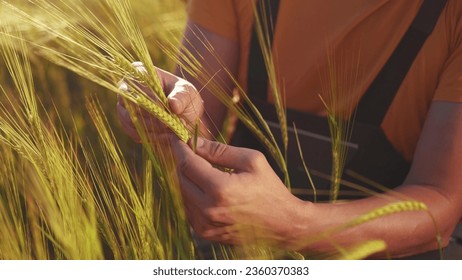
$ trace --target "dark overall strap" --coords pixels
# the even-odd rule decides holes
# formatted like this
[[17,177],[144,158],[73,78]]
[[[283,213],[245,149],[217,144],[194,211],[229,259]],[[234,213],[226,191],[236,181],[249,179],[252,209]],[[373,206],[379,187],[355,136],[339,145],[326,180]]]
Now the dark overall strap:
[[414,20],[395,50],[376,78],[370,86],[358,104],[355,118],[359,122],[376,126],[380,126],[400,86],[412,64],[427,38],[432,32],[445,5],[448,0],[425,0]]
[[[358,104],[355,118],[357,122],[374,125],[379,127],[400,86],[412,64],[427,38],[432,32],[447,0],[424,0],[414,20],[391,56]],[[250,46],[247,87],[247,91],[252,100],[259,100],[266,101],[268,89],[268,77],[257,35],[256,28],[254,27],[251,39]],[[258,13],[260,17],[266,16],[266,21],[261,18],[260,22],[265,22],[272,23],[273,27],[276,26],[279,4],[280,0],[259,0],[257,3],[257,11],[265,10],[265,13]],[[274,28],[268,28],[270,41],[273,42]]]
[[[248,72],[248,82],[247,91],[250,97],[253,99],[267,100],[268,84],[268,77],[263,56],[261,47],[258,39],[257,26],[253,25],[252,34],[250,45]],[[267,23],[272,25],[267,27],[269,40],[272,45],[274,34],[274,28],[276,24],[279,7],[279,0],[258,0],[256,8],[260,23],[263,24]]]

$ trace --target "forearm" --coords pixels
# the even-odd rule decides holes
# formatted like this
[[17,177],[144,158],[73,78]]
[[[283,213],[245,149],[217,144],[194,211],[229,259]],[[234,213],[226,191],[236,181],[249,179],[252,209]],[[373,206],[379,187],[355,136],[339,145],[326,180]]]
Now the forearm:
[[[397,189],[395,194],[388,196],[377,196],[355,201],[340,203],[313,204],[309,203],[301,216],[303,220],[300,224],[295,238],[306,251],[325,252],[333,251],[334,245],[345,247],[357,245],[367,241],[380,239],[387,243],[387,251],[380,254],[384,257],[387,252],[395,257],[417,254],[430,250],[438,249],[440,245],[446,245],[457,221],[456,212],[447,207],[452,204],[446,197],[442,195],[434,188],[426,186],[408,185]],[[341,229],[345,224],[362,215],[370,213],[376,209],[391,203],[404,200],[409,200],[422,202],[427,206],[429,211],[404,211],[380,217],[346,229]],[[439,233],[441,237],[441,244],[436,241]]]

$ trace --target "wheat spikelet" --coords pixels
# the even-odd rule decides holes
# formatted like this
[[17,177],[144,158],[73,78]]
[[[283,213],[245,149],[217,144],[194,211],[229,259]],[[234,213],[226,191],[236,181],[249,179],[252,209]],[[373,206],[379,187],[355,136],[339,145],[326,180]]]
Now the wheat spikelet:
[[395,202],[376,209],[369,212],[357,218],[342,226],[342,228],[348,228],[362,224],[372,220],[377,219],[389,215],[401,212],[410,211],[428,211],[427,207],[424,203],[417,201],[398,201],[400,202]]
[[179,118],[179,117],[173,114],[166,111],[166,110],[159,106],[151,100],[143,96],[139,95],[134,97],[137,105],[138,105],[152,114],[173,131],[182,141],[186,143],[191,137],[191,135]]
[[331,237],[336,234],[344,231],[350,228],[358,226],[373,220],[377,219],[397,213],[403,212],[416,211],[424,211],[428,213],[433,222],[435,226],[436,236],[439,245],[441,244],[440,239],[440,235],[435,221],[433,217],[429,212],[427,207],[424,203],[417,201],[401,201],[390,203],[382,207],[377,208],[366,213],[350,221],[335,227],[329,229],[324,231],[319,234],[308,239],[301,243],[304,247],[322,240],[327,240]]
[[339,255],[334,257],[334,259],[347,260],[357,260],[364,259],[376,253],[386,250],[387,247],[385,242],[382,240],[370,240],[372,241],[367,241],[346,250]]
[[[162,103],[162,104],[166,105],[168,101],[165,95],[161,84],[156,71],[153,77],[148,73],[143,62],[133,62],[131,63],[125,58],[119,54],[115,53],[117,54],[112,55],[112,61],[119,69],[128,73],[128,78],[134,79],[139,83],[149,88]],[[107,65],[110,67],[115,65]]]

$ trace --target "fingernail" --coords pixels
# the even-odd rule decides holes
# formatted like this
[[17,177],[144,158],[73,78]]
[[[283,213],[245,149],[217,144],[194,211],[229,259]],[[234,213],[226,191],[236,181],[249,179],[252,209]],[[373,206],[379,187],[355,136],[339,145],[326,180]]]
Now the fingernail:
[[129,88],[128,90],[128,86],[123,80],[119,82],[118,85],[118,89],[123,92],[128,92]]
[[144,64],[140,61],[136,61],[132,63],[132,66],[136,68],[139,67],[144,67]]
[[147,74],[147,70],[142,62],[138,61],[134,62],[133,61],[132,65],[139,73],[143,74]]

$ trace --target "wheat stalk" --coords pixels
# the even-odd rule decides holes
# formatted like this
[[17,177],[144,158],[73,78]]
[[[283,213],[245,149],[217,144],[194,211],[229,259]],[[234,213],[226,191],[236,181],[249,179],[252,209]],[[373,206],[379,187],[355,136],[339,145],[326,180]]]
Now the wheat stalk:
[[278,81],[276,71],[274,60],[274,56],[272,53],[270,38],[268,34],[270,34],[270,29],[274,29],[273,22],[267,22],[267,18],[265,6],[265,2],[262,2],[263,4],[260,10],[254,8],[254,17],[255,21],[254,25],[262,53],[268,76],[268,79],[275,105],[277,116],[279,121],[284,151],[287,151],[288,143],[287,121],[285,107],[284,96]]
[[330,200],[335,202],[338,198],[341,180],[346,162],[345,162],[348,150],[345,144],[349,142],[353,132],[353,126],[355,115],[353,98],[359,95],[358,89],[362,88],[359,69],[359,65],[360,55],[350,54],[346,55],[341,52],[340,57],[338,57],[334,50],[326,42],[326,56],[327,66],[326,73],[320,73],[321,84],[322,86],[319,96],[326,110],[329,129],[331,135],[332,149],[331,189]]
[[[101,240],[107,246],[104,257],[119,259],[194,259],[194,251],[175,176],[175,168],[171,153],[164,146],[155,148],[145,166],[142,177],[131,174],[106,120],[97,105],[89,106],[89,111],[98,130],[102,143],[88,152],[80,141],[71,141],[66,133],[43,122],[39,116],[35,101],[36,93],[33,89],[31,81],[19,78],[17,84],[25,86],[20,90],[21,104],[16,104],[12,98],[10,104],[1,103],[0,122],[0,140],[7,148],[15,150],[15,155],[21,159],[22,169],[15,166],[14,171],[23,171],[27,180],[21,179],[27,185],[27,212],[21,214],[18,210],[21,205],[12,199],[10,204],[3,203],[0,190],[0,228],[6,236],[18,235],[17,239],[10,238],[12,242],[0,241],[1,258],[35,258],[98,259],[103,257]],[[34,9],[28,9],[13,1],[1,1],[2,7],[14,14],[24,26],[32,26],[22,30],[39,30],[40,34],[50,34],[46,40],[36,41],[32,34],[23,34],[31,37],[22,38],[19,33],[11,33],[10,27],[1,30],[0,45],[2,51],[18,50],[20,46],[25,46],[47,59],[72,71],[148,110],[172,127],[182,129],[182,124],[179,119],[171,115],[166,105],[161,101],[166,99],[155,76],[141,73],[131,65],[135,56],[146,62],[148,54],[143,48],[127,51],[116,35],[105,26],[91,10],[90,5],[104,7],[102,1],[92,3],[80,1],[48,1],[32,0]],[[22,74],[31,72],[21,64],[28,65],[29,57],[16,56],[10,68],[17,77],[32,77]],[[164,95],[152,101],[139,85],[147,85],[156,93]],[[115,83],[124,77],[130,87],[130,91],[120,92]],[[107,1],[108,4],[126,5],[119,11],[129,13],[128,1]],[[130,38],[129,32],[137,32],[128,25],[133,24],[130,19],[125,23],[124,38]],[[7,197],[16,197],[23,185],[18,183]],[[103,15],[106,21],[114,11],[105,5]],[[187,131],[181,129],[180,138],[187,142]],[[28,221],[24,231],[18,221],[23,219]],[[161,193],[154,192],[152,184],[160,185]],[[119,19],[112,17],[113,23],[122,24]],[[15,213],[12,218],[4,213],[11,211]],[[6,177],[17,184],[16,177]],[[36,17],[37,12],[48,16]],[[103,153],[100,159],[95,153]],[[82,152],[84,159],[77,157]]]
[[[98,237],[94,209],[91,204],[92,196],[88,188],[88,181],[77,162],[75,154],[67,152],[68,146],[62,143],[73,143],[53,129],[45,129],[46,125],[39,116],[37,103],[34,92],[30,66],[27,62],[27,50],[24,44],[15,45],[10,36],[5,36],[0,39],[5,45],[1,50],[9,71],[15,82],[17,91],[21,97],[19,104],[12,102],[6,105],[2,104],[0,115],[1,119],[0,124],[1,142],[15,151],[23,166],[22,169],[26,175],[21,190],[27,209],[34,209],[36,212],[26,212],[23,217],[30,214],[30,221],[27,225],[32,237],[21,237],[26,240],[31,239],[28,250],[35,250],[34,254],[40,258],[47,258],[51,253],[56,258],[83,259],[102,259],[102,252]],[[43,240],[50,242],[52,249],[46,249],[47,244]],[[11,205],[12,209],[24,205]]]

